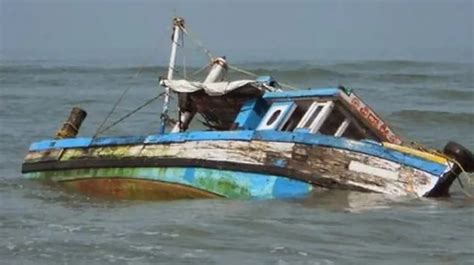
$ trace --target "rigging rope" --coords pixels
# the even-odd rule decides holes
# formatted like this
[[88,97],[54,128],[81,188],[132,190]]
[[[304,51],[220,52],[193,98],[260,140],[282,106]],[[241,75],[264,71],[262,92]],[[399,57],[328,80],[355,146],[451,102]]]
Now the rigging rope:
[[206,65],[205,65],[191,74],[190,77],[193,77],[199,74],[205,70],[210,68],[209,67],[213,64],[210,63]]
[[97,135],[102,133],[108,130],[113,127],[127,118],[131,116],[146,106],[150,104],[154,101],[161,97],[166,93],[164,92],[163,92],[158,95],[150,99],[143,104],[133,110],[120,118],[108,126],[98,132]]
[[[212,54],[194,34],[189,31],[189,29],[183,27],[181,28],[183,32],[183,33],[189,37],[199,48],[203,50],[203,51],[208,57],[211,63],[211,65],[215,58]],[[254,77],[260,76],[256,74],[246,70],[238,68],[238,67],[228,64],[229,69]],[[299,89],[296,87],[285,83],[279,82],[277,83],[281,84],[284,87],[295,90],[295,89]]]
[[249,71],[238,68],[232,65],[228,65],[229,68],[237,72],[239,72],[250,76],[257,77],[258,77],[258,75],[254,73],[250,72]]
[[[100,132],[102,128],[111,116],[116,109],[117,107],[123,99],[125,95],[131,88],[131,85],[124,90],[107,115],[97,129],[95,133],[92,138],[93,138],[97,137]],[[142,70],[143,70],[143,66],[141,66],[138,70],[130,79],[132,80],[138,77]]]
[[214,56],[212,54],[203,44],[194,34],[189,31],[189,29],[183,27],[181,28],[183,32],[183,33],[189,37],[199,48],[203,50],[203,51],[208,57],[211,62],[214,60]]
[[[250,76],[257,77],[260,76],[256,74],[246,70],[238,68],[238,67],[232,65],[228,65],[229,68],[237,72],[238,72],[249,75]],[[298,89],[297,87],[287,84],[283,83],[278,81],[278,83],[287,88],[292,89]]]

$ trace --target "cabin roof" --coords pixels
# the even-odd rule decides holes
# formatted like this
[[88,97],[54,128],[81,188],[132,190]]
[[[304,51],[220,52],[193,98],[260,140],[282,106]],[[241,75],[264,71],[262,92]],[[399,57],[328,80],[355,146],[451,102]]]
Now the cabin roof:
[[296,98],[300,98],[309,97],[307,98],[316,97],[332,97],[337,96],[340,91],[340,89],[336,88],[332,87],[334,88],[310,88],[305,90],[301,90],[285,91],[266,92],[263,96],[264,99],[281,99]]

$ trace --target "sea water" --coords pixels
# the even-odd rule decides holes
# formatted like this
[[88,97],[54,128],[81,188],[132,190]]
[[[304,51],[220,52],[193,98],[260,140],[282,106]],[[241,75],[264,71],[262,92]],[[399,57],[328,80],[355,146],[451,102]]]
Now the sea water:
[[[7,61],[0,64],[0,264],[474,264],[474,199],[469,197],[454,183],[451,197],[442,199],[421,199],[352,192],[332,191],[316,194],[310,198],[295,200],[203,200],[164,202],[114,201],[91,198],[23,179],[20,172],[22,160],[31,142],[52,137],[74,105],[83,108],[89,113],[79,134],[88,136],[94,133],[125,90],[129,90],[107,122],[111,123],[163,91],[158,85],[158,76],[167,74],[165,68],[152,66],[86,65],[71,63],[53,63],[46,61]],[[448,140],[454,140],[474,151],[474,64],[406,61],[392,61],[304,62],[296,61],[248,63],[239,66],[261,75],[270,75],[283,82],[300,88],[345,86],[353,89],[405,138],[440,150]],[[156,101],[108,131],[108,135],[152,134],[158,131],[161,102]],[[466,193],[474,193],[473,185],[469,183],[472,175],[463,177]],[[175,97],[172,101],[172,111],[176,109]],[[232,78],[240,78],[244,76],[231,74]],[[202,81],[203,75],[194,78]],[[188,69],[188,74],[197,69]]]

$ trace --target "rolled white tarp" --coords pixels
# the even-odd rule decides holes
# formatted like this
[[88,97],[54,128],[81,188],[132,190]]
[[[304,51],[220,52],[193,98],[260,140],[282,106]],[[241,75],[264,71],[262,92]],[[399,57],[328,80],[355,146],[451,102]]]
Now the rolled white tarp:
[[204,90],[208,95],[213,96],[219,96],[224,95],[230,92],[244,87],[249,86],[261,91],[267,90],[266,86],[264,86],[260,83],[253,80],[241,80],[229,82],[201,83],[203,82],[192,82],[185,80],[161,80],[162,85],[171,88],[174,92],[183,93],[192,93],[200,90]]

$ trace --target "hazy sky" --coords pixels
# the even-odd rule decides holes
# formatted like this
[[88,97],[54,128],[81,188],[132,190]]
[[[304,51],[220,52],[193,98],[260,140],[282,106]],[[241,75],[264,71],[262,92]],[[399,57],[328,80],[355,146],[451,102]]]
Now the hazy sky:
[[184,1],[50,0],[0,0],[0,53],[3,59],[34,59],[98,61],[105,60],[125,61],[142,64],[164,64],[168,58],[170,42],[171,18],[176,14],[185,17],[188,28],[194,33],[216,54],[228,55],[238,61],[255,60],[268,60],[335,59],[339,60],[366,59],[399,59],[449,61],[473,61],[474,8],[472,0],[435,0],[377,1],[373,0],[293,1],[288,0],[270,1],[257,0],[253,1],[212,1],[206,0]]

